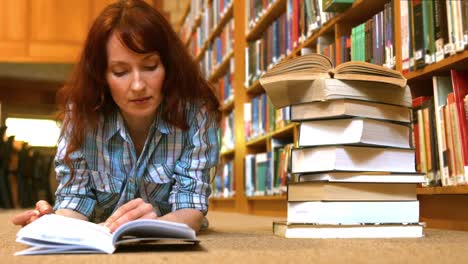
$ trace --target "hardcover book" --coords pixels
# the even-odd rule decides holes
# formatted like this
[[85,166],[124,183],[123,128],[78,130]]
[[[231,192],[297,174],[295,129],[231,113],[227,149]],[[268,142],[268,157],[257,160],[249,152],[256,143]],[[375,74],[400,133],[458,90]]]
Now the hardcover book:
[[288,202],[315,201],[410,201],[417,200],[416,193],[416,183],[357,183],[353,182],[349,183],[343,182],[301,182],[299,183],[293,183],[288,185]]
[[405,148],[410,148],[409,139],[411,131],[409,126],[405,125],[371,119],[355,117],[357,118],[352,118],[325,120],[305,121],[300,124],[299,135],[299,147],[308,146],[315,146],[339,144],[350,144],[371,145]]
[[273,234],[287,238],[415,238],[423,236],[423,223],[413,224],[387,224],[383,225],[379,224],[357,225],[328,225],[306,224],[289,224],[286,222],[273,222]]
[[339,118],[357,116],[382,120],[386,120],[405,123],[410,122],[410,109],[406,107],[364,101],[345,99],[336,99],[338,100],[321,101],[299,104],[291,106],[290,110],[291,120],[294,121],[298,121],[320,119]]
[[319,172],[336,170],[341,171],[387,171],[405,173],[415,173],[415,153],[414,149],[407,149],[384,147],[370,147],[342,145],[332,145],[330,146],[309,147],[297,148],[292,150],[292,173],[298,173]]
[[287,217],[288,223],[342,224],[355,224],[376,223],[384,224],[407,223],[417,223],[419,220],[419,201],[413,201],[306,201],[288,202]]

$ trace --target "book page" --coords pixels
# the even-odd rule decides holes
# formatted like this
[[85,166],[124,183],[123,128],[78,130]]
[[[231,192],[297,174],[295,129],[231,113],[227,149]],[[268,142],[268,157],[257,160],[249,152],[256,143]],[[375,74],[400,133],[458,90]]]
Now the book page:
[[22,228],[17,234],[17,242],[23,243],[35,247],[50,248],[53,253],[55,249],[59,250],[59,246],[64,245],[74,245],[96,251],[103,251],[107,253],[112,253],[115,249],[112,243],[112,236],[107,229],[99,225],[89,222],[53,214],[45,215],[32,223]]
[[333,69],[333,65],[328,57],[319,54],[314,53],[300,56],[285,60],[277,64],[261,77],[264,78],[269,77],[277,75],[284,75],[288,76],[288,74],[298,71],[302,70],[311,73],[327,73]]
[[335,68],[334,73],[334,78],[338,79],[347,80],[360,80],[369,81],[384,82],[394,84],[402,87],[406,87],[406,79],[397,71],[373,64],[364,62],[355,61],[353,62],[347,62],[339,65]]
[[197,243],[195,231],[188,226],[184,224],[161,220],[147,219],[139,219],[125,224],[120,227],[114,232],[113,243],[116,245],[130,239],[133,242],[140,240],[145,240],[152,239],[156,240],[169,239],[175,239]]

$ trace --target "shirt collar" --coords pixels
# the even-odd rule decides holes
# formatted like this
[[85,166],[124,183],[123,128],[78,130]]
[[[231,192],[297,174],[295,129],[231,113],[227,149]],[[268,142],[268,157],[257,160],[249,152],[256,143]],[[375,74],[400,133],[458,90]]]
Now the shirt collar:
[[[104,127],[104,132],[105,140],[108,141],[116,134],[118,133],[123,139],[128,140],[127,135],[128,135],[126,127],[122,116],[119,110],[117,110],[112,112],[108,118],[103,118],[102,123]],[[171,134],[173,130],[172,125],[168,124],[165,120],[162,119],[162,107],[160,106],[157,110],[157,114],[155,119],[150,129],[150,135],[153,129],[157,129],[160,133],[165,134]]]

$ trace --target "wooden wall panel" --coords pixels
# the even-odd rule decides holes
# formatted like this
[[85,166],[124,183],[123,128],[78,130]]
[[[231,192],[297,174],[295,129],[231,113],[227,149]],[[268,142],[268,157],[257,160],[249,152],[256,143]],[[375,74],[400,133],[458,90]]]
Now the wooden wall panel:
[[26,38],[26,30],[27,0],[17,0],[13,1],[9,0],[0,0],[0,41],[24,41]]
[[27,0],[19,0],[15,1],[7,0],[0,0],[0,58],[22,57],[26,56],[27,24]]
[[31,2],[30,26],[31,28],[31,41],[71,42],[74,44],[82,42],[86,35],[88,29],[89,17],[89,1],[73,1],[51,0],[35,0]]
[[92,25],[91,24],[94,20],[106,6],[112,3],[116,2],[116,0],[91,0],[91,9],[90,24],[88,25]]

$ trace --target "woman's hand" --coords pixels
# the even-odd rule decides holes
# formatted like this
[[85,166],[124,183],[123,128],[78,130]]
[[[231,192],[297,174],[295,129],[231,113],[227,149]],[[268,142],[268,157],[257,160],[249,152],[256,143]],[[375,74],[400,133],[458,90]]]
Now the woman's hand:
[[46,214],[53,213],[53,208],[47,201],[41,200],[36,203],[36,206],[34,210],[29,210],[13,217],[11,220],[13,224],[18,225],[24,226],[31,223],[36,220],[42,216]]
[[138,219],[156,219],[157,215],[153,207],[150,203],[146,203],[143,199],[139,198],[132,200],[125,204],[119,208],[105,221],[104,226],[108,227],[112,233],[120,226],[125,223]]

